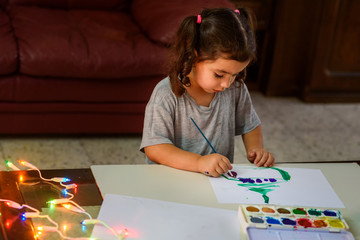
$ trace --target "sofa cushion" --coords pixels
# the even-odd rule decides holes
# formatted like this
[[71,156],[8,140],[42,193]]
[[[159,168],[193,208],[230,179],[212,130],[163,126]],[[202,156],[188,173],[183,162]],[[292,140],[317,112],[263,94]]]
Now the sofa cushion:
[[95,79],[51,78],[51,80],[47,78],[39,78],[22,75],[13,75],[0,78],[0,102],[38,103],[47,104],[57,102],[80,103],[117,103],[121,102],[126,103],[146,103],[149,99],[154,87],[164,76],[147,77],[143,77],[127,79]]
[[7,0],[0,0],[0,7],[1,9],[5,9],[7,2]]
[[10,12],[13,22],[15,34],[18,40],[20,59],[20,72],[32,76],[66,77],[77,78],[92,78],[96,79],[107,78],[122,78],[158,75],[164,73],[163,64],[167,56],[168,49],[157,45],[148,40],[134,22],[129,14],[124,12],[85,10],[70,10],[48,9],[36,7],[13,7]]
[[10,26],[10,23],[8,15],[3,12],[4,11],[0,9],[0,62],[0,74],[10,74],[16,71],[18,58],[16,57],[18,56],[17,51],[16,44],[12,30]]
[[167,45],[171,44],[178,28],[178,27],[184,18],[191,15],[197,15],[205,8],[226,7],[235,9],[235,5],[227,0],[195,0],[174,0],[170,1],[160,0],[134,0],[131,7],[132,13],[135,20],[153,41]]
[[128,9],[130,5],[131,0],[108,0],[104,1],[94,0],[74,0],[76,1],[68,0],[8,0],[8,4],[10,7],[15,6],[35,6],[51,8],[57,8],[70,9],[79,8],[83,9],[112,10],[121,10]]

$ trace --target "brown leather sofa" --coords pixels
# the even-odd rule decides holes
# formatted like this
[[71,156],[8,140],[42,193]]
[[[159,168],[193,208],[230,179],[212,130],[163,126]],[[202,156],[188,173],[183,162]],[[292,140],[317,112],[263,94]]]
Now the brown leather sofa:
[[121,133],[141,133],[145,106],[156,83],[166,76],[169,48],[178,25],[185,16],[198,14],[202,9],[222,6],[234,8],[233,4],[225,0],[101,0],[0,0],[0,134],[98,134]]

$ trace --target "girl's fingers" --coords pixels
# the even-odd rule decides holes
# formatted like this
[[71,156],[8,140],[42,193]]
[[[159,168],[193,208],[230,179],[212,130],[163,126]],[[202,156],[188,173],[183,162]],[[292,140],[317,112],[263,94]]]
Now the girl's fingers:
[[274,165],[275,159],[274,157],[270,152],[269,157],[267,161],[264,165],[266,167],[272,167]]
[[228,171],[227,169],[228,169],[226,164],[224,162],[220,162],[218,165],[218,168],[217,166],[216,171],[220,174],[222,174]]
[[225,162],[226,166],[226,171],[230,170],[231,168],[232,170],[232,166],[230,161],[228,161],[230,160],[226,158],[222,160]]
[[259,159],[256,165],[259,166],[263,166],[266,162],[269,156],[269,153],[267,152],[261,152],[263,153],[259,154],[258,153]]

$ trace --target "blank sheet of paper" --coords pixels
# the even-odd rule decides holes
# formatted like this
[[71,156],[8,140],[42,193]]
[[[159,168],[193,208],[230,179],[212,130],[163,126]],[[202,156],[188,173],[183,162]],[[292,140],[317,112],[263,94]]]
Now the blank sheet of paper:
[[[176,203],[150,199],[111,194],[106,194],[99,214],[98,219],[104,221],[116,231],[126,228],[129,234],[126,239],[157,240],[167,240],[204,239],[213,240],[224,239],[230,240],[232,239],[236,240],[240,239],[240,226],[237,211],[228,210]],[[98,223],[94,228],[92,236],[98,239],[106,239],[110,240],[115,238],[108,229]]]
[[[320,169],[284,168],[266,168],[238,166],[234,165],[232,172],[235,174],[224,174],[225,177],[213,178],[209,177],[209,179],[217,198],[220,203],[258,204],[270,204],[296,206],[323,207],[336,208],[344,208],[343,204],[323,174]],[[344,187],[348,184],[344,182]]]

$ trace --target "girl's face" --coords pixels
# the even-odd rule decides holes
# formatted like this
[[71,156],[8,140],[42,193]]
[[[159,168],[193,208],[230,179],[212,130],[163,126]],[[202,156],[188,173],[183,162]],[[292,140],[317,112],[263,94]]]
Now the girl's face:
[[242,62],[221,57],[215,60],[207,60],[196,63],[189,76],[192,86],[202,89],[205,93],[214,93],[218,92],[223,91],[231,85],[234,81],[237,75],[246,68],[250,61]]

